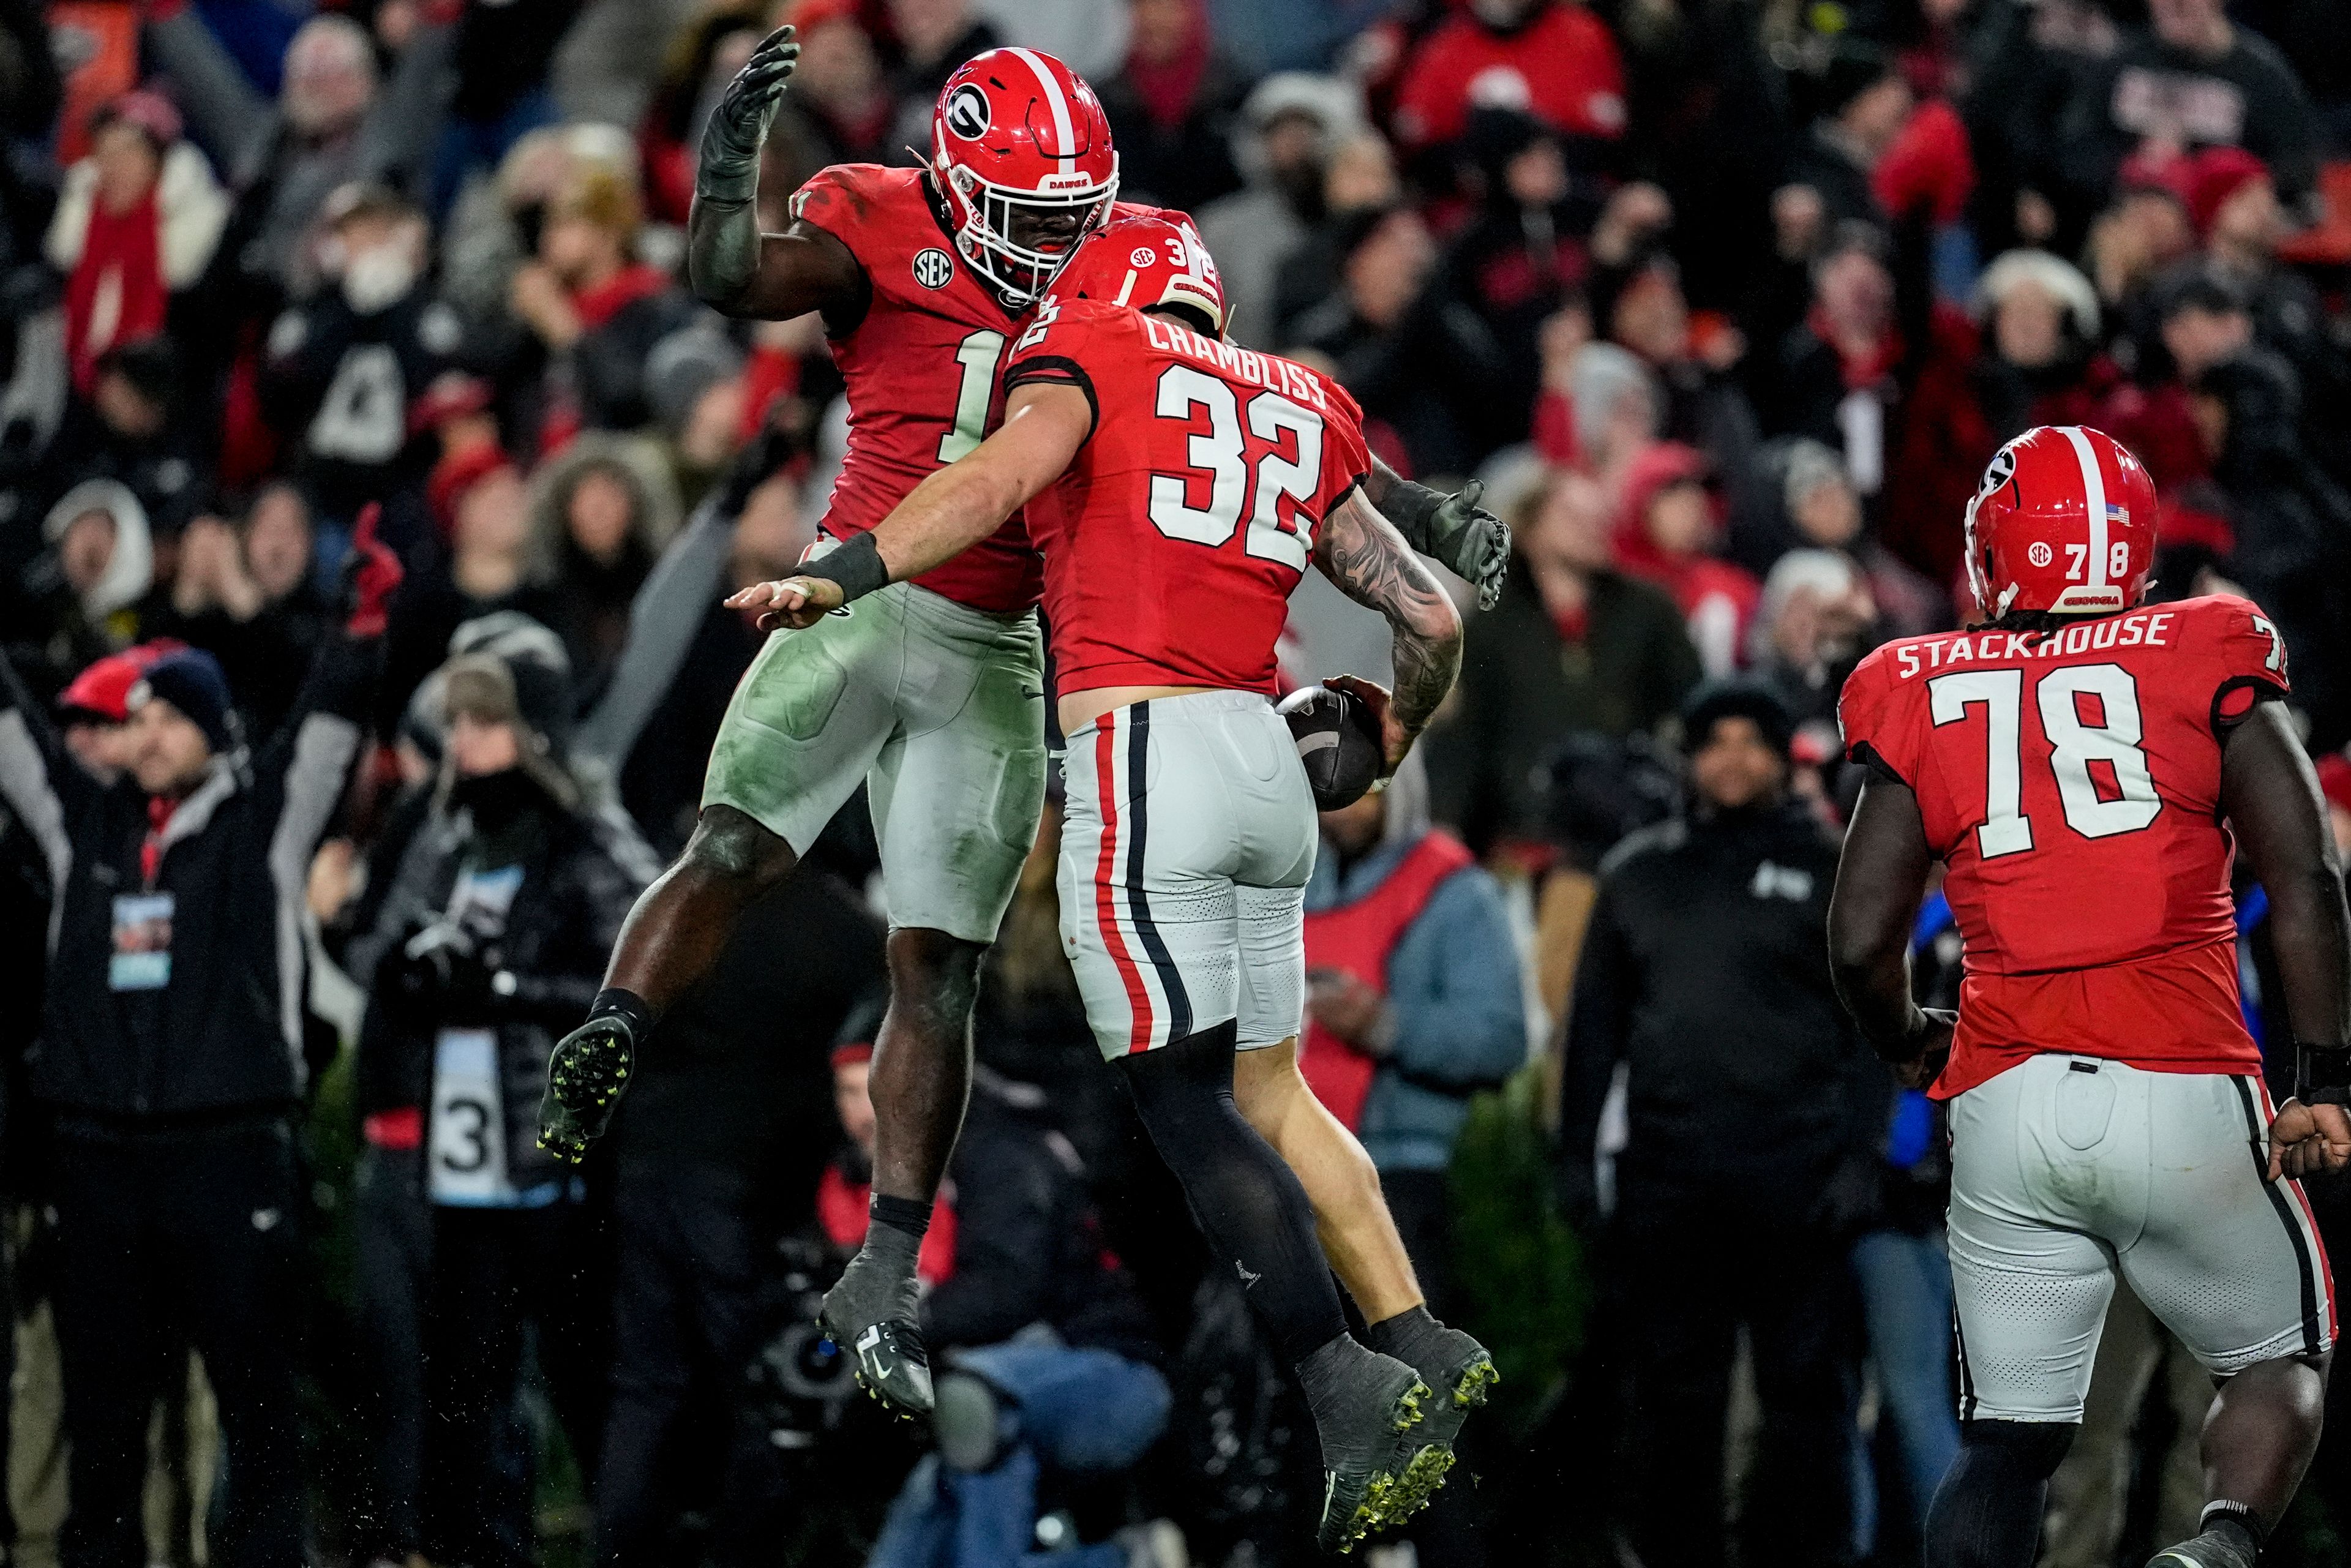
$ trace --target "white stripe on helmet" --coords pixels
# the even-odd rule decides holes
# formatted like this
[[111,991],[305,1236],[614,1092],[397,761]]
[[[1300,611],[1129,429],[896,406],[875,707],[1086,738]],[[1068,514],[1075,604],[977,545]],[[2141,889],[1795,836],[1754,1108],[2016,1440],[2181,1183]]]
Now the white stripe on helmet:
[[1022,60],[1037,77],[1052,116],[1061,154],[1060,172],[1064,174],[1075,172],[1076,136],[1068,101],[1055,76],[1035,52],[1022,47],[1012,47],[1007,51]]
[[2066,426],[2060,429],[2073,447],[2081,468],[2089,528],[2088,586],[2095,588],[2108,587],[2108,521],[2105,486],[2096,454],[2080,426]]

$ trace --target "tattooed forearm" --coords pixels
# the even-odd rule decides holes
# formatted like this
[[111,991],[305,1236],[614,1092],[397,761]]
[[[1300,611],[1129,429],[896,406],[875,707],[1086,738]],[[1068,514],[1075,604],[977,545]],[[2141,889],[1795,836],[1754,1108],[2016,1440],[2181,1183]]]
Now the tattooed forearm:
[[1392,711],[1407,734],[1416,735],[1425,727],[1451,687],[1460,663],[1462,629],[1458,612],[1439,584],[1380,511],[1357,489],[1325,518],[1316,544],[1317,565],[1349,597],[1382,613],[1392,626],[1395,687]]

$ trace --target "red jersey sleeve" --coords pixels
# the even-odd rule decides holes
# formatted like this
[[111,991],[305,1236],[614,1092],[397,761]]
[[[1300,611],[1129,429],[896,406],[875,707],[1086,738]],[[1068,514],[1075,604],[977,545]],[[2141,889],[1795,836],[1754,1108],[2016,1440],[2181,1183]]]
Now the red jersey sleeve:
[[2181,606],[2208,666],[2210,684],[2210,722],[2216,737],[2250,715],[2259,702],[2285,696],[2291,691],[2284,641],[2273,623],[2252,602],[2234,596],[2216,595]]
[[1369,475],[1374,462],[1363,428],[1363,415],[1355,400],[1333,382],[1322,380],[1330,406],[1325,420],[1325,442],[1322,461],[1323,483],[1319,499],[1323,516]]
[[1085,393],[1098,426],[1101,415],[1101,396],[1088,362],[1102,363],[1105,337],[1115,334],[1126,311],[1113,311],[1087,300],[1064,301],[1050,296],[1040,307],[1027,329],[1017,341],[1000,382],[1007,397],[1024,384],[1055,384],[1074,386]]
[[1920,774],[1916,726],[1903,721],[1907,706],[1888,645],[1874,651],[1858,664],[1847,679],[1839,698],[1838,717],[1846,758],[1887,774],[1915,789]]
[[811,175],[791,197],[789,209],[793,218],[804,221],[832,235],[857,255],[859,232],[871,219],[872,199],[863,176],[869,165],[845,164],[829,166]]

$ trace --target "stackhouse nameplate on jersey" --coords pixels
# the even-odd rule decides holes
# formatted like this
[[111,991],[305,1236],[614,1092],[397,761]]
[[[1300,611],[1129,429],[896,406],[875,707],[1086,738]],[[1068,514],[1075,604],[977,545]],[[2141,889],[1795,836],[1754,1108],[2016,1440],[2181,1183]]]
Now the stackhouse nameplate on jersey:
[[1839,708],[1849,755],[1896,775],[1916,792],[1929,846],[1949,868],[1945,887],[1967,947],[1955,1055],[1934,1092],[1954,1096],[2037,1051],[2058,1050],[2173,1071],[2258,1071],[2260,1058],[2239,1013],[2231,877],[2234,841],[2219,814],[2223,727],[2258,695],[2283,694],[2287,684],[2283,640],[2251,602],[2221,595],[2083,621],[2048,634],[1983,631],[1914,638],[1878,648],[1849,677]]

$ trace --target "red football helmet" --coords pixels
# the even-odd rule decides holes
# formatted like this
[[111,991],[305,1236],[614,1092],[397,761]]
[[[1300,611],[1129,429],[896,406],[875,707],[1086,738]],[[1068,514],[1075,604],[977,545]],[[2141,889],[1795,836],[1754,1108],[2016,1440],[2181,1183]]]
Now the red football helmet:
[[1055,298],[1083,298],[1144,309],[1160,306],[1186,306],[1204,318],[1210,334],[1221,337],[1226,309],[1219,275],[1207,249],[1187,220],[1137,215],[1119,218],[1088,237],[1052,280]]
[[1995,620],[2012,612],[2103,612],[2131,609],[2145,598],[2157,541],[2158,502],[2152,479],[2134,455],[2103,432],[2079,426],[2042,426],[2011,440],[1995,455],[1966,512],[1965,546],[1969,580],[1984,616]]
[[934,172],[954,223],[956,249],[1014,305],[1032,302],[1081,239],[1107,220],[1118,186],[1118,163],[1107,119],[1093,91],[1061,61],[1034,49],[1005,47],[978,54],[951,75],[941,92],[934,112]]

